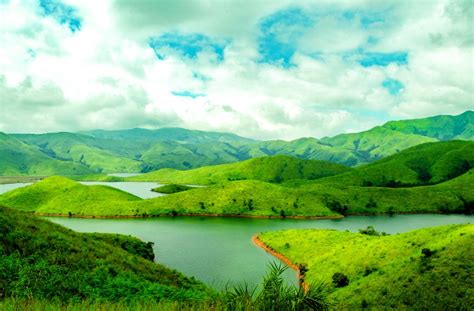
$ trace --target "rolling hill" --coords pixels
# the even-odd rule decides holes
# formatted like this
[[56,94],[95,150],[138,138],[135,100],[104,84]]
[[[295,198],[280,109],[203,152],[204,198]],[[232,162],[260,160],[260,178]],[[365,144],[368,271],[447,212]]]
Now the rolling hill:
[[235,163],[203,167],[191,170],[181,171],[170,169],[164,169],[148,173],[127,178],[126,180],[133,181],[155,181],[163,183],[194,184],[207,185],[236,180],[256,180],[268,182],[279,183],[290,180],[299,179],[312,180],[328,176],[332,176],[350,171],[350,168],[329,162],[313,160],[305,160],[287,156],[280,155],[250,159]]
[[305,267],[304,279],[307,283],[322,281],[333,285],[329,298],[333,301],[335,309],[348,310],[370,309],[399,310],[467,310],[474,302],[474,282],[472,276],[473,268],[472,263],[474,259],[471,248],[474,237],[474,225],[453,225],[429,228],[388,236],[370,236],[365,234],[327,230],[317,230],[313,229],[266,232],[258,236],[260,240],[277,252],[282,254],[294,263]]
[[9,135],[0,132],[0,175],[9,176],[28,175],[32,175],[40,176],[56,174],[72,175],[79,174],[87,174],[93,172],[92,170],[77,163],[69,161],[62,161],[51,157],[43,153],[36,147],[25,143]]
[[405,188],[372,187],[350,186],[314,183],[295,187],[289,187],[261,181],[249,180],[232,181],[185,191],[156,198],[143,200],[113,188],[102,186],[85,186],[63,177],[50,177],[32,185],[10,191],[0,196],[0,204],[24,211],[45,214],[57,214],[82,217],[144,217],[157,216],[200,215],[256,217],[338,217],[353,214],[414,213],[474,213],[474,194],[471,189],[474,182],[474,168],[460,176],[439,184]]
[[321,179],[313,182],[319,183],[350,186],[368,186],[391,187],[413,186],[440,183],[461,175],[468,171],[474,167],[474,141],[443,141],[445,142],[427,143],[409,148],[398,153],[366,165],[360,166],[347,173]]
[[[467,111],[459,116],[441,116],[412,120],[392,121],[364,132],[326,137],[321,139],[311,138],[302,138],[291,141],[274,140],[270,141],[258,141],[227,133],[198,131],[175,128],[166,128],[154,130],[142,129],[117,130],[113,131],[98,130],[76,133],[22,134],[9,135],[42,153],[42,158],[46,157],[61,162],[76,163],[76,171],[66,175],[83,174],[79,168],[97,173],[126,172],[147,172],[164,168],[189,169],[212,165],[236,162],[252,158],[276,155],[286,155],[304,159],[323,160],[350,166],[355,166],[377,160],[405,149],[422,143],[453,139],[466,140],[474,140],[474,111]],[[0,168],[0,175],[15,174],[26,174],[37,171],[35,162],[26,157],[20,169],[7,161]],[[60,166],[56,169],[44,170],[47,174],[64,174]]]
[[125,237],[111,238],[103,235],[81,234],[45,220],[0,206],[0,248],[2,255],[0,259],[0,291],[2,299],[12,297],[19,298],[68,302],[83,300],[109,302],[155,302],[170,300],[200,300],[206,298],[210,292],[204,285],[177,272],[134,254],[138,249],[132,249],[131,253],[114,244],[120,244],[125,240],[136,245],[140,242],[130,240]]

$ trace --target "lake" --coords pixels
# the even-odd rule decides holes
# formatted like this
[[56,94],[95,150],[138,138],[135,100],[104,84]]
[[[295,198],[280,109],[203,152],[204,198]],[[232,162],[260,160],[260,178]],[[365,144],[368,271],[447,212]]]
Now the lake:
[[[424,214],[418,215],[371,216],[352,216],[336,220],[308,220],[274,219],[219,218],[207,217],[168,217],[145,219],[89,219],[49,217],[47,219],[77,231],[86,232],[99,232],[120,233],[135,236],[145,241],[151,241],[155,243],[154,248],[157,262],[178,270],[189,276],[193,276],[211,286],[220,289],[226,285],[246,282],[251,285],[257,285],[265,273],[268,263],[275,261],[273,257],[254,245],[251,240],[253,235],[264,231],[295,228],[319,228],[355,231],[368,226],[373,226],[378,230],[393,234],[420,228],[439,225],[474,222],[474,216],[460,215],[440,215]],[[296,284],[296,274],[290,269],[285,276],[288,281]]]

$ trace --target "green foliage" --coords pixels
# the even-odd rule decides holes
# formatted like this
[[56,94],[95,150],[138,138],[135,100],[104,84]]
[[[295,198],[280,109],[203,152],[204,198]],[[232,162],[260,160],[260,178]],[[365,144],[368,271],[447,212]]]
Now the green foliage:
[[349,172],[330,177],[319,179],[313,182],[318,183],[338,185],[371,187],[371,186],[396,188],[440,183],[462,175],[474,167],[474,142],[470,141],[450,141],[448,142],[442,142],[422,144],[405,150],[393,155],[363,166],[358,167]]
[[269,267],[269,271],[263,280],[260,292],[255,288],[251,288],[244,284],[224,291],[223,300],[226,310],[260,310],[264,311],[283,310],[302,310],[328,310],[330,305],[327,298],[327,285],[321,282],[309,284],[306,290],[301,287],[288,286],[283,278],[284,272],[289,268],[280,264],[271,263]]
[[334,283],[335,287],[344,287],[348,285],[349,285],[349,281],[348,277],[344,274],[339,272],[337,272],[332,275],[332,282]]
[[152,189],[152,191],[165,194],[169,194],[176,193],[189,190],[194,189],[194,187],[184,185],[176,184],[169,184],[165,185]]
[[384,232],[380,232],[376,230],[375,229],[373,226],[367,226],[367,228],[365,229],[359,229],[359,233],[368,235],[373,236],[383,236],[388,235]]
[[[435,309],[444,310],[466,310],[473,304],[472,288],[474,288],[474,281],[472,277],[472,263],[474,259],[471,247],[474,236],[474,224],[452,225],[422,229],[400,234],[383,236],[328,230],[305,229],[268,232],[262,234],[258,237],[276,251],[282,254],[296,264],[305,262],[309,270],[305,273],[305,282],[317,281],[331,282],[336,279],[329,297],[337,309],[349,310],[358,309],[363,305],[373,309],[404,310],[408,309],[419,310]],[[344,279],[343,274],[350,282],[343,287],[339,287],[339,281]],[[285,247],[286,242],[298,247]]]
[[144,242],[134,237],[120,234],[98,233],[84,233],[84,235],[89,235],[95,240],[99,240],[107,243],[113,246],[122,248],[124,250],[134,255],[136,255],[153,262],[155,257],[153,249],[154,242]]
[[[147,247],[131,238],[112,235],[81,234],[44,220],[0,206],[0,247],[2,255],[0,259],[0,296],[5,297],[28,298],[53,300],[57,299],[63,302],[89,300],[119,302],[145,302],[167,300],[204,300],[211,293],[205,286],[176,272],[134,254],[143,252]],[[149,257],[146,250],[145,255]]]
[[[468,111],[458,116],[442,116],[413,120],[393,121],[364,132],[338,135],[334,137],[326,137],[319,140],[315,138],[302,138],[291,141],[257,141],[226,133],[195,131],[176,128],[165,128],[156,130],[136,129],[113,131],[98,130],[80,133],[18,134],[10,135],[0,134],[0,175],[69,175],[114,172],[147,172],[167,168],[185,170],[205,166],[242,161],[246,159],[277,155],[285,155],[305,159],[329,161],[349,166],[355,166],[374,161],[418,144],[455,139],[466,140],[474,140],[473,121],[474,112]],[[245,176],[229,174],[227,181],[242,180]],[[281,174],[275,174],[271,182],[279,183],[284,181]],[[421,175],[422,179],[428,177]]]
[[334,175],[350,171],[348,167],[328,162],[312,160],[306,160],[285,156],[272,156],[252,159],[235,163],[203,167],[191,170],[183,171],[168,169],[164,169],[149,173],[126,178],[130,181],[154,181],[166,183],[195,184],[210,185],[229,181],[244,180],[257,180],[275,183],[279,183],[290,180],[301,179],[311,180]]

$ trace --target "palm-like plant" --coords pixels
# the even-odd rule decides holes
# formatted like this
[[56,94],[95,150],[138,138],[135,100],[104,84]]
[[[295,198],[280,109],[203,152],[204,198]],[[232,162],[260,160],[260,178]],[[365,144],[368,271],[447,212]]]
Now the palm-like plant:
[[264,277],[261,290],[258,293],[257,288],[251,288],[246,284],[234,287],[225,291],[223,295],[223,300],[228,310],[250,310],[273,311],[287,311],[326,310],[329,308],[327,296],[327,285],[321,282],[307,285],[306,288],[287,285],[283,277],[284,273],[289,267],[278,263],[270,263],[268,274]]

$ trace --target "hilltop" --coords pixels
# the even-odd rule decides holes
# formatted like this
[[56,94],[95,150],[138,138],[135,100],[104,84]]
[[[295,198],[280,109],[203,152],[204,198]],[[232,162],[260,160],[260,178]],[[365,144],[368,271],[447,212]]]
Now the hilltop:
[[[0,167],[0,175],[22,175],[40,173],[46,175],[60,174],[65,175],[123,172],[147,172],[167,168],[186,170],[205,166],[237,162],[252,158],[277,155],[285,155],[304,159],[328,161],[349,166],[356,166],[374,161],[422,143],[450,140],[474,140],[474,111],[467,111],[457,116],[440,116],[411,120],[391,121],[383,125],[360,133],[344,134],[318,139],[309,137],[288,141],[278,140],[260,141],[242,137],[230,133],[210,132],[172,128],[166,128],[154,130],[142,129],[116,130],[112,131],[98,130],[75,133],[17,134],[1,135],[23,143],[22,148],[34,152],[36,156],[21,156],[22,161],[16,163],[8,161],[19,148],[8,146],[0,147],[8,150],[9,157],[1,155],[6,159]],[[36,159],[51,160],[58,165],[45,165],[47,169],[38,169]]]
[[309,283],[322,281],[332,285],[332,290],[329,296],[336,309],[386,309],[403,310],[407,309],[422,310],[426,309],[435,310],[463,310],[474,304],[472,269],[473,256],[471,247],[474,236],[474,225],[450,225],[423,229],[389,236],[370,236],[365,234],[327,230],[305,229],[268,232],[259,235],[259,239],[295,264],[304,267],[305,282]]
[[206,185],[237,180],[256,180],[275,183],[279,183],[290,180],[299,179],[312,180],[320,178],[339,174],[350,171],[350,168],[340,165],[323,161],[298,159],[298,158],[280,155],[281,156],[274,156],[251,159],[235,163],[203,167],[191,170],[181,171],[170,169],[164,169],[148,173],[127,178],[128,181],[157,181],[163,183],[196,184]]
[[474,183],[474,169],[453,179],[434,185],[404,188],[368,187],[312,183],[294,187],[287,187],[282,185],[252,180],[231,181],[205,187],[196,188],[156,198],[143,200],[125,192],[104,186],[86,186],[62,177],[50,177],[32,185],[10,191],[0,196],[0,204],[25,211],[46,214],[58,214],[74,216],[113,217],[140,217],[166,215],[170,216],[187,215],[215,215],[271,217],[337,217],[341,215],[358,214],[445,212],[472,213],[474,206],[474,195],[471,188]]
[[0,292],[3,298],[12,297],[66,302],[83,300],[96,301],[154,302],[170,300],[200,300],[206,298],[210,292],[204,285],[177,272],[134,254],[114,245],[127,237],[112,239],[108,237],[78,233],[48,221],[0,206],[0,248],[2,252],[0,259]]
[[393,187],[413,186],[439,183],[452,179],[465,173],[474,167],[474,142],[470,141],[444,141],[446,142],[426,143],[412,147],[398,153],[366,165],[358,167],[347,173],[325,178],[315,181],[317,183],[331,184],[338,185]]
[[0,204],[13,207],[26,212],[32,212],[39,213],[73,215],[77,214],[86,215],[102,215],[107,216],[122,215],[126,214],[133,215],[128,203],[141,200],[140,198],[126,192],[111,187],[98,185],[91,186],[87,186],[63,177],[59,177],[53,176],[23,188],[19,188],[4,194],[0,196]]
[[43,153],[35,146],[29,145],[9,135],[0,132],[0,175],[10,176],[25,175],[39,176],[43,175],[62,174],[68,175],[83,174],[87,174],[92,172],[92,170],[77,163],[59,160],[51,157]]

